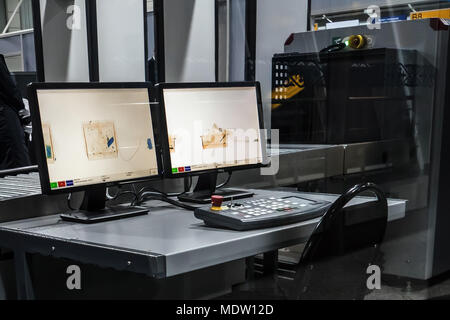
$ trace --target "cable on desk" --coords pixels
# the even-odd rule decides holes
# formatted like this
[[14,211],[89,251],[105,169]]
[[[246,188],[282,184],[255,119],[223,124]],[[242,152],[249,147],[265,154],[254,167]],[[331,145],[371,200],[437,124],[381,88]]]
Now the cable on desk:
[[132,191],[123,191],[125,192],[121,192],[114,197],[115,198],[109,199],[107,200],[110,201],[115,200],[124,195],[133,195],[134,199],[130,205],[133,205],[131,204],[138,200],[138,198],[137,194],[136,194]]
[[180,193],[166,193],[149,186],[145,187],[144,187],[137,193],[138,197],[148,191],[155,193],[160,194],[166,197],[175,197],[186,194],[188,192],[189,192],[192,186],[192,177],[188,176],[189,182],[187,186],[186,186],[184,191]]
[[216,185],[216,189],[220,189],[224,187],[230,182],[232,174],[232,172],[228,172],[228,176],[225,182],[217,186]]
[[114,195],[110,195],[109,192],[110,188],[106,188],[106,199],[109,200],[113,200],[119,195],[120,191],[120,187],[119,186],[119,191]]
[[[132,206],[133,204],[133,203],[139,200],[138,194],[134,191],[125,191],[121,192],[119,187],[119,191],[115,195],[111,196],[109,193],[109,188],[107,188],[106,191],[106,195],[107,201],[111,201],[116,200],[120,197],[124,195],[133,195],[134,199],[131,203]],[[135,191],[134,185],[132,185],[132,187]]]
[[173,199],[171,199],[161,194],[156,193],[152,192],[144,192],[141,197],[137,204],[139,204],[147,200],[157,200],[162,201],[187,210],[193,211],[197,208],[196,207],[190,206],[188,205]]
[[[134,206],[139,205],[146,200],[141,198],[143,197],[139,196],[137,197],[139,198],[137,198],[131,202],[131,206]],[[145,192],[145,195],[150,195],[161,196],[161,194],[156,192]]]
[[136,195],[137,193],[136,185],[135,184],[131,184],[131,188],[134,190],[132,190]]
[[[107,188],[106,191],[106,200],[109,201],[117,200],[120,197],[124,195],[133,195],[134,198],[130,205],[132,206],[134,203],[138,202],[139,198],[137,194],[133,191],[128,191],[120,192],[120,191],[116,194],[112,196],[109,193],[109,188]],[[67,205],[69,209],[73,211],[77,210],[79,210],[73,207],[72,207],[71,203],[72,193],[69,193],[67,199]]]

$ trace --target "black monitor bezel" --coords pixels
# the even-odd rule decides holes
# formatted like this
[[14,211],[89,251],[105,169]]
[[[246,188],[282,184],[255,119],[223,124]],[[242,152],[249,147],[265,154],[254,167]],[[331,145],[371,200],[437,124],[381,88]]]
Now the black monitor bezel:
[[[259,124],[261,130],[265,130],[263,112],[263,107],[260,84],[258,81],[254,82],[250,82],[204,82],[172,83],[160,83],[155,86],[157,90],[159,98],[161,117],[161,145],[163,150],[164,176],[168,178],[180,178],[192,176],[198,176],[217,172],[220,173],[259,168],[266,167],[271,164],[269,162],[265,163],[265,160],[268,160],[267,150],[262,150],[263,162],[259,164],[253,164],[227,167],[221,168],[187,172],[181,173],[172,173],[172,168],[169,145],[168,138],[168,132],[166,114],[164,99],[164,89],[179,89],[202,88],[222,88],[247,87],[256,88],[257,93],[257,97]],[[267,146],[267,142],[264,140],[263,144]]]
[[[69,193],[81,191],[85,191],[91,188],[106,186],[114,186],[145,181],[158,180],[162,178],[163,174],[163,169],[161,155],[161,149],[160,138],[158,133],[159,129],[159,114],[157,109],[157,104],[152,104],[152,95],[151,91],[152,87],[150,83],[144,82],[113,83],[109,82],[97,83],[79,82],[65,83],[48,82],[44,83],[32,83],[28,85],[28,92],[33,129],[33,141],[36,146],[35,151],[38,164],[41,187],[43,194],[52,195]],[[158,171],[157,175],[144,177],[135,179],[126,179],[118,181],[92,184],[75,187],[70,187],[58,189],[51,189],[47,162],[44,148],[38,147],[44,145],[43,133],[38,100],[37,95],[37,90],[68,89],[135,89],[147,89],[149,94],[150,110],[154,134],[154,140]]]

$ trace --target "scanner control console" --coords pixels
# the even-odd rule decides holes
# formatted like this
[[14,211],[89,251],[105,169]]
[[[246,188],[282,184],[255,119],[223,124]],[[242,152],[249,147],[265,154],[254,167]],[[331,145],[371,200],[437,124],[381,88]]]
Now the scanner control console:
[[281,198],[269,197],[271,198],[261,198],[223,204],[223,198],[219,196],[212,196],[212,205],[198,208],[194,211],[195,217],[204,221],[206,225],[213,227],[226,228],[241,231],[254,229],[274,227],[286,224],[295,223],[316,218],[321,217],[331,205],[331,202],[317,201],[300,197],[292,196]]

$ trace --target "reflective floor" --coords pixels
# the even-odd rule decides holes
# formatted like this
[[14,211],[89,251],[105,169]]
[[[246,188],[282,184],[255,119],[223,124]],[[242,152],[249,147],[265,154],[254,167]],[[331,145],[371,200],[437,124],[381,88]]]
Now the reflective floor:
[[386,283],[382,283],[381,289],[373,291],[365,297],[365,300],[416,300],[439,299],[450,299],[450,277],[446,279],[434,284],[427,285],[411,283],[400,286],[393,286]]

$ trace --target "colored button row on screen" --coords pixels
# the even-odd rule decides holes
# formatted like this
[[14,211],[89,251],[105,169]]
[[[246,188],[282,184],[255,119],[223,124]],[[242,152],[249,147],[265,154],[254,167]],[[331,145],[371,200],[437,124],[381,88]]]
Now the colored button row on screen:
[[172,168],[172,173],[180,173],[189,172],[191,171],[191,167],[189,166],[185,166],[187,167]]
[[74,184],[73,180],[69,180],[67,181],[63,181],[50,183],[50,188],[53,189],[68,187],[73,186]]

